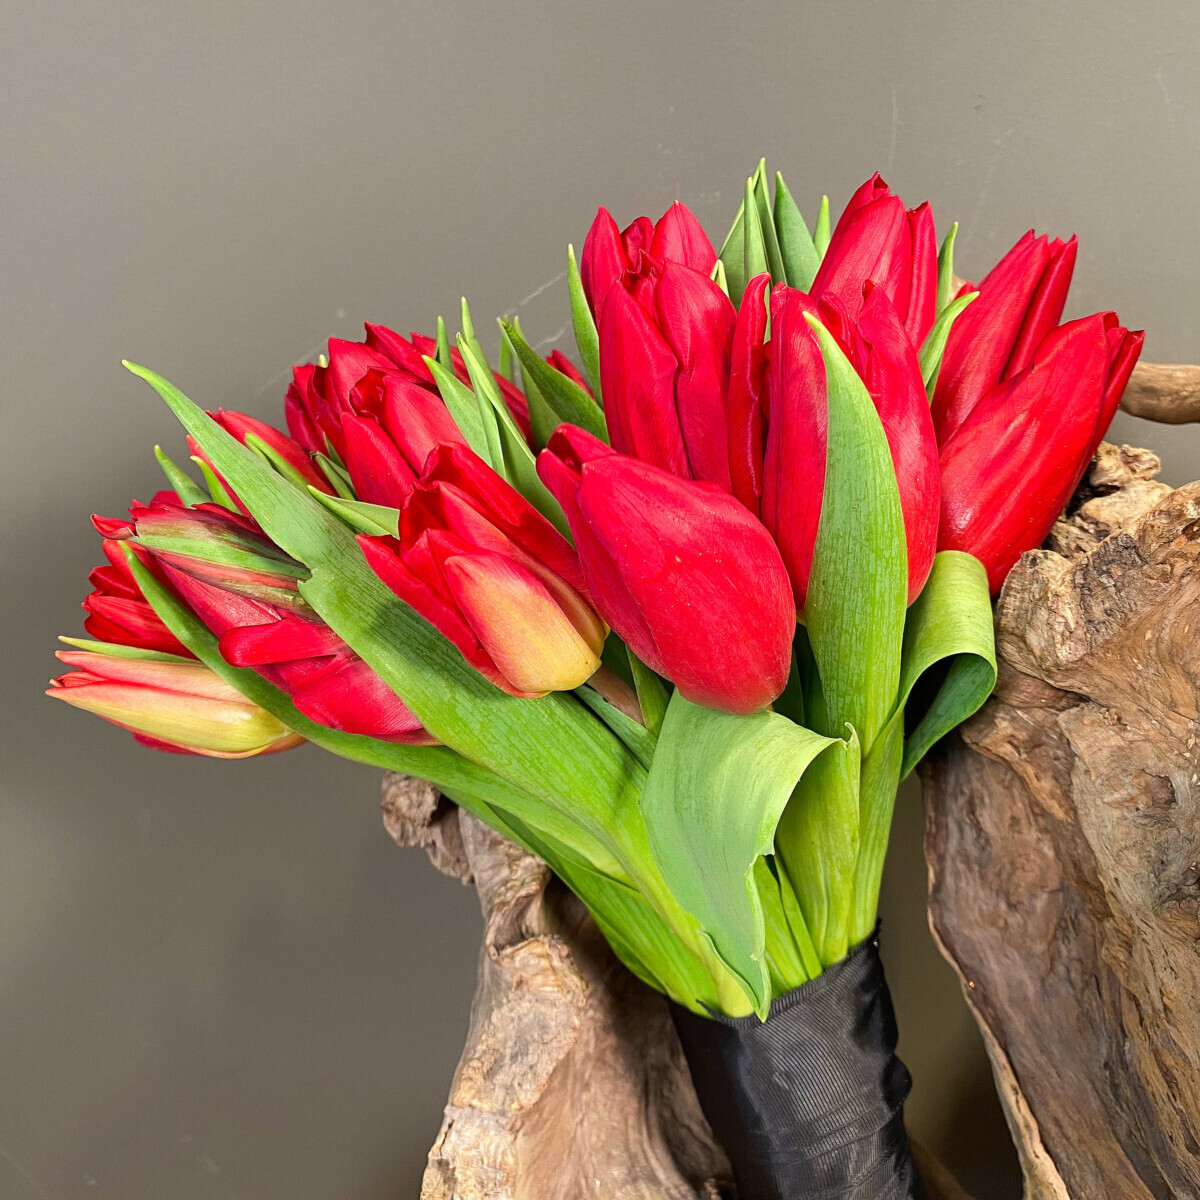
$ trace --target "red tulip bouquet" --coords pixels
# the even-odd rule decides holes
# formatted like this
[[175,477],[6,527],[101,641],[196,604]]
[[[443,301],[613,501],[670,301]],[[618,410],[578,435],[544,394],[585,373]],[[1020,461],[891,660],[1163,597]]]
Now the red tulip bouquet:
[[498,370],[489,365],[464,302],[454,346],[439,319],[435,339],[368,324],[364,342],[331,341],[321,362],[297,367],[284,404],[289,435],[236,411],[204,412],[158,374],[131,364],[181,420],[203,487],[156,449],[170,486],[120,519],[94,518],[108,563],[93,572],[85,639],[71,639],[50,694],[103,716],[160,750],[238,758],[311,742],[350,759],[417,775],[549,864],[586,905],[622,962],[669,998],[703,1105],[731,1157],[743,1197],[916,1195],[900,1109],[908,1088],[875,944],[877,898],[896,788],[935,741],[980,706],[996,680],[990,599],[1019,555],[1042,542],[1105,433],[1142,342],[1109,312],[1061,324],[1076,245],[1027,234],[975,287],[953,278],[954,227],[938,247],[929,205],[909,211],[876,175],[853,195],[832,232],[825,204],[811,233],[780,175],[770,187],[761,163],[719,254],[685,206],[623,229],[601,208],[567,276],[580,371],[559,352],[541,359],[515,323],[501,322]]

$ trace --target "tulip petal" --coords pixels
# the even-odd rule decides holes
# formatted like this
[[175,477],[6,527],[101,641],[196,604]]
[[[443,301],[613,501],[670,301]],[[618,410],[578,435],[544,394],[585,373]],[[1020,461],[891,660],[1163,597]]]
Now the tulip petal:
[[570,690],[582,684],[600,666],[599,651],[603,642],[602,631],[599,644],[590,647],[540,580],[511,558],[474,551],[448,558],[444,565],[448,588],[456,603],[508,685],[506,689],[524,695],[542,695],[551,691]]
[[630,266],[617,224],[607,209],[600,207],[583,244],[580,266],[580,273],[583,290],[593,314],[597,314],[610,287]]
[[767,324],[766,296],[770,285],[770,276],[761,274],[747,284],[737,316],[733,337],[727,401],[729,433],[730,477],[732,491],[755,516],[759,516],[763,486],[763,465],[765,429],[764,408],[768,351],[764,343]]
[[[730,491],[729,435],[725,399],[729,380],[733,330],[737,314],[729,300],[707,275],[673,263],[665,264],[655,295],[655,305],[661,333],[679,367],[674,377],[674,405],[692,478],[708,480]],[[626,373],[632,364],[625,364]]]
[[717,258],[716,252],[696,217],[681,202],[674,202],[655,226],[649,249],[652,257],[663,263],[674,263],[689,267],[707,277],[711,274]]
[[606,403],[605,414],[612,443],[617,450],[661,467],[683,478],[690,478],[690,469],[675,404],[674,388],[678,362],[647,311],[622,287],[609,290],[599,319],[601,380]]

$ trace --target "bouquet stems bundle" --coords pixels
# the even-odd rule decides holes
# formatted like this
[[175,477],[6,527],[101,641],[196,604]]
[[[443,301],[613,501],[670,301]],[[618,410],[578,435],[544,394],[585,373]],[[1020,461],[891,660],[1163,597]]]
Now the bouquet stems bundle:
[[[204,487],[156,448],[171,488],[119,519],[96,518],[109,564],[94,571],[86,640],[75,639],[50,694],[98,713],[161,749],[239,758],[309,741],[350,759],[417,775],[547,863],[584,902],[623,963],[672,1001],[697,1082],[746,1195],[909,1194],[915,1185],[898,1113],[907,1089],[872,934],[896,788],[934,742],[978,708],[996,681],[990,600],[1019,554],[1038,545],[1070,495],[1110,420],[1142,342],[1107,313],[1060,325],[1076,245],[1027,234],[976,288],[953,279],[954,226],[938,250],[930,206],[908,211],[876,176],[856,192],[831,232],[826,201],[811,232],[782,179],[759,165],[719,254],[682,204],[623,229],[601,208],[578,259],[568,250],[569,304],[582,371],[560,353],[541,359],[515,322],[501,321],[499,368],[490,366],[464,301],[454,346],[441,319],[434,338],[369,325],[364,342],[331,341],[328,359],[296,368],[285,406],[289,435],[238,412],[206,413],[155,372],[135,365],[184,425]],[[853,1103],[835,1145],[794,1104],[815,1086],[821,1112]],[[854,1157],[869,1134],[876,1149],[868,1164]],[[821,1083],[822,1061],[845,1065]]]

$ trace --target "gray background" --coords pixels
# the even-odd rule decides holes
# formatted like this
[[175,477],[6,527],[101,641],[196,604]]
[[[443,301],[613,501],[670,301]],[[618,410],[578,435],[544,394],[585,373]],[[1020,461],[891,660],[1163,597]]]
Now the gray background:
[[[960,219],[959,271],[977,277],[1029,225],[1082,239],[1072,315],[1111,306],[1147,334],[1146,358],[1166,362],[1200,357],[1195,197],[1200,189],[1200,9],[1192,3],[814,3],[299,3],[9,2],[0,21],[0,344],[3,367],[3,773],[0,794],[0,1197],[11,1198],[378,1200],[414,1194],[464,1032],[480,924],[472,894],[391,845],[380,827],[374,774],[309,750],[240,765],[153,755],[111,728],[41,697],[57,633],[78,633],[87,571],[100,557],[86,514],[115,512],[158,487],[150,446],[183,447],[166,410],[118,365],[122,355],[156,366],[200,402],[277,419],[288,365],[314,354],[328,334],[355,337],[364,318],[425,330],[466,291],[478,318],[517,310],[536,341],[564,336],[564,245],[579,243],[600,201],[625,221],[684,199],[719,240],[758,155],[782,169],[807,214],[826,190],[837,205],[876,167],[912,203],[931,198],[941,227]],[[909,1123],[985,1195],[1014,1195],[1011,1159],[970,1017],[924,926],[918,796],[903,797],[885,899],[892,980],[915,1076]],[[1121,417],[1117,434],[1162,450],[1170,482],[1200,475],[1200,444],[1192,430],[1165,432]]]

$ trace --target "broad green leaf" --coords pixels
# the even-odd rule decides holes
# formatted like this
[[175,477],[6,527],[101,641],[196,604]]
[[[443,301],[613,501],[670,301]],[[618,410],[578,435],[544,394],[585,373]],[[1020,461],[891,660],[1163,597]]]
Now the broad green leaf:
[[532,381],[548,405],[555,413],[559,422],[577,425],[606,443],[609,441],[603,412],[586,390],[554,368],[531,348],[516,325],[505,323],[504,328],[512,343],[521,364],[523,379],[527,385]]
[[826,966],[843,959],[850,947],[855,877],[859,848],[859,795],[860,749],[857,737],[851,729],[848,740],[836,740],[800,776],[775,832],[775,852],[793,887],[820,962]]
[[[992,608],[985,567],[971,555],[957,551],[938,552],[929,579],[908,613],[904,634],[900,704],[918,706],[924,711],[907,714],[911,728],[905,742],[901,775],[906,777],[935,742],[971,715],[984,703],[996,683],[996,664]],[[922,678],[949,659],[949,670],[934,691],[935,680]],[[931,690],[932,696],[919,695]]]
[[939,316],[949,305],[954,293],[953,251],[959,226],[956,221],[950,228],[941,246],[938,257],[938,275],[936,299],[936,311]]
[[[561,422],[547,403],[536,384],[522,373],[522,382],[529,409],[530,425],[535,448],[539,451],[545,447],[554,431]],[[498,321],[500,327],[501,343],[503,349],[515,358],[515,352],[505,324],[505,318]]]
[[[754,179],[747,179],[743,204],[743,209],[745,216],[745,228],[742,269],[745,282],[743,289],[748,282],[757,276],[769,270],[766,241],[757,203],[754,193]],[[741,292],[739,294],[736,304],[741,305]]]
[[436,359],[425,357],[424,361],[430,370],[444,402],[451,416],[470,448],[489,465],[497,469],[490,457],[491,452],[488,437],[477,399],[471,389],[457,378],[450,369],[446,368]]
[[181,503],[188,508],[207,502],[209,497],[157,444],[154,448],[154,455],[171,487],[179,497]]
[[347,471],[326,454],[317,452],[313,457],[325,478],[341,498],[353,500],[355,495],[351,479]]
[[136,646],[63,636],[59,636],[58,640],[77,649],[107,656],[127,659],[160,662],[189,663],[191,659],[178,655],[146,649]]
[[693,704],[676,692],[670,701],[641,801],[651,849],[665,881],[684,909],[693,914],[730,971],[741,981],[754,1009],[764,1020],[771,996],[766,963],[764,918],[753,876],[755,860],[773,851],[776,827],[797,783],[814,759],[834,742],[768,711],[749,716],[734,716]]
[[208,464],[199,455],[192,455],[191,460],[196,464],[205,480],[212,502],[229,510],[235,512],[239,511],[229,491],[221,480]]
[[919,352],[920,367],[928,398],[932,400],[938,374],[953,323],[967,306],[975,300],[979,293],[971,292],[953,301],[944,309],[927,336]]
[[508,408],[487,364],[480,361],[472,345],[460,338],[459,347],[477,396],[490,404],[504,470],[500,473],[544,516],[566,537],[570,538],[569,527],[560,505],[538,476],[533,452],[525,440]]
[[[614,846],[614,853],[627,859],[643,853],[622,814],[635,809],[644,769],[612,733],[572,697],[555,694],[533,701],[507,696],[472,669],[448,641],[384,586],[365,563],[352,531],[309,496],[291,487],[164,379],[143,367],[129,368],[152,385],[240,495],[274,543],[312,570],[312,578],[299,586],[313,608],[403,700],[433,735],[465,758],[486,767],[575,824],[596,843]],[[617,862],[601,864],[607,873],[619,874]]]
[[903,713],[899,708],[877,739],[871,753],[863,759],[859,784],[860,794],[859,850],[854,883],[853,913],[850,924],[848,949],[870,935],[877,919],[878,899],[897,789],[900,781],[900,768],[903,746]]
[[805,607],[808,636],[819,671],[832,730],[854,726],[865,756],[894,710],[900,674],[901,647],[907,598],[906,544],[898,487],[886,436],[870,395],[833,337],[818,320],[808,318],[821,348],[827,384],[827,452],[823,501]]
[[753,194],[758,214],[759,226],[763,234],[767,265],[773,281],[777,283],[786,282],[786,273],[775,226],[766,175],[766,158],[760,160],[753,178]]
[[827,195],[823,194],[813,234],[814,246],[820,259],[823,260],[831,239],[831,233],[829,200]]
[[597,404],[603,408],[599,363],[599,350],[598,331],[584,292],[580,273],[572,244],[568,246],[568,287],[574,335],[579,352],[584,374]]
[[626,647],[626,651],[634,685],[647,729],[654,735],[660,734],[669,700],[668,690],[659,676]]
[[808,292],[821,262],[807,226],[781,174],[776,171],[773,221],[777,234],[786,281],[789,286]]
[[356,532],[374,536],[387,535],[397,537],[399,532],[399,509],[331,496],[311,486],[307,489],[316,500]]

